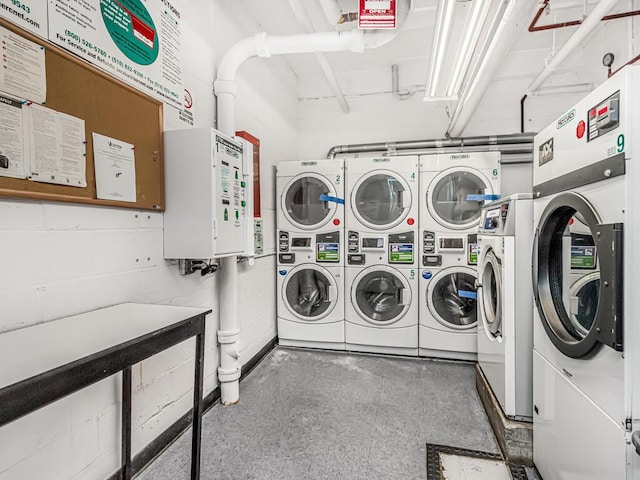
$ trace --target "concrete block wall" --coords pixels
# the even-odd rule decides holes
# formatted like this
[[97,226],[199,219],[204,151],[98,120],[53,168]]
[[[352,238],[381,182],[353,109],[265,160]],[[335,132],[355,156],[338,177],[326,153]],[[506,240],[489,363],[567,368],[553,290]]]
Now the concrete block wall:
[[[179,276],[176,262],[163,259],[163,213],[107,207],[0,198],[0,333],[122,302],[157,303],[205,307],[214,310],[207,320],[205,360],[205,395],[216,387],[219,358],[216,336],[218,325],[218,274]],[[0,429],[0,480],[73,480],[107,478],[119,467],[121,376],[116,375],[7,425]],[[251,266],[246,263],[240,265],[241,363],[247,362],[276,335],[275,304],[275,224],[273,164],[281,160],[293,160],[297,154],[298,102],[294,77],[275,62],[257,60],[248,62],[239,72],[237,130],[246,130],[261,140],[262,214],[265,221],[265,254]],[[194,98],[194,127],[215,126],[215,99],[212,89],[216,64],[231,45],[246,35],[246,25],[231,13],[225,0],[191,2],[175,1],[184,21],[181,39],[185,86]],[[145,361],[133,368],[133,452],[138,452],[191,408],[194,345],[191,339]],[[165,129],[188,128],[174,107],[164,106]]]

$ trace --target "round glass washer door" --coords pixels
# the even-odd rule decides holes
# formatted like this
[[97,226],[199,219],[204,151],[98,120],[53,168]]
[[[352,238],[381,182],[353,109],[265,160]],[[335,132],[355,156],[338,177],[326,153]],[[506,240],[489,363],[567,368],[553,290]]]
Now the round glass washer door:
[[352,304],[360,316],[369,323],[376,326],[390,325],[400,320],[408,311],[412,297],[411,288],[405,277],[399,271],[387,266],[377,266],[367,268],[358,274],[354,280],[351,293]]
[[286,218],[297,228],[304,230],[313,230],[321,227],[331,220],[337,210],[337,203],[323,200],[323,196],[336,197],[336,191],[332,183],[321,175],[313,173],[307,173],[297,176],[290,180],[284,188],[281,197],[281,209]]
[[[604,343],[618,351],[622,351],[622,251],[622,224],[603,224],[597,212],[584,196],[573,192],[566,192],[558,195],[551,200],[541,214],[534,239],[533,272],[534,297],[540,320],[550,340],[561,353],[573,358],[583,358],[588,356]],[[575,245],[576,240],[584,237],[584,232],[579,236],[572,232],[572,227],[580,223],[588,228],[596,245]],[[577,281],[572,290],[572,281],[576,276],[581,271],[584,281],[581,295],[577,295]],[[576,265],[584,268],[585,264],[590,267],[591,283],[586,282],[584,270],[577,270]],[[606,255],[596,255],[596,250],[606,252]],[[599,288],[602,283],[608,288]]]
[[467,200],[467,195],[485,195],[494,193],[490,183],[481,173],[474,169],[465,167],[455,167],[440,172],[431,182],[426,193],[427,207],[432,217],[442,226],[455,230],[461,230],[476,227],[480,218],[483,201]]
[[376,170],[361,177],[354,186],[351,193],[351,203],[353,215],[366,227],[376,230],[383,230],[391,228],[401,223],[408,214],[413,201],[411,191],[406,181],[399,174],[386,170]]
[[313,322],[321,320],[330,314],[334,309],[338,300],[338,288],[334,277],[324,268],[318,265],[308,264],[295,267],[286,275],[282,288],[282,296],[287,309],[297,318],[306,322]]
[[449,329],[458,330],[467,330],[477,327],[477,302],[475,298],[464,296],[463,292],[476,293],[476,270],[465,267],[451,267],[440,271],[432,278],[427,287],[427,305],[430,312],[438,322]]
[[493,340],[502,341],[502,319],[503,315],[502,308],[502,269],[492,247],[484,246],[487,250],[483,257],[482,264],[482,274],[477,291],[478,299],[478,308],[481,313],[481,317],[484,329],[488,337]]

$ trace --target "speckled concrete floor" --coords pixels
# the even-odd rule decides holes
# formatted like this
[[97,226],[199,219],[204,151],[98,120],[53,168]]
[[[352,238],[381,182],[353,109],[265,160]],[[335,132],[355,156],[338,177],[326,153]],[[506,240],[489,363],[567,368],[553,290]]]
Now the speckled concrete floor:
[[[498,447],[475,390],[475,370],[472,364],[283,348],[278,346],[240,384],[240,403],[231,407],[216,405],[203,417],[202,464],[201,480],[317,480],[322,479],[361,480],[426,479],[426,442],[498,453]],[[177,441],[136,478],[142,480],[189,479],[190,431]]]

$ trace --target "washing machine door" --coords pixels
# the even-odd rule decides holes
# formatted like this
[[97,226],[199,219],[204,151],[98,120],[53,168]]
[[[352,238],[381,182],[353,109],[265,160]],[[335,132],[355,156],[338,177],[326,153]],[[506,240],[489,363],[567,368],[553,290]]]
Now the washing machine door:
[[338,288],[335,278],[323,267],[313,264],[298,265],[288,273],[282,287],[282,296],[287,309],[297,318],[306,322],[316,322],[328,316],[334,309],[338,300]]
[[484,175],[475,169],[464,167],[454,167],[441,172],[433,179],[428,187],[426,194],[427,207],[432,217],[441,225],[449,229],[458,230],[468,229],[477,226],[484,201],[467,199],[467,195],[489,195],[494,193],[490,182]]
[[451,267],[440,271],[430,281],[427,288],[427,295],[428,309],[436,320],[445,327],[454,330],[467,330],[477,327],[477,302],[475,297],[477,276],[475,270],[465,267]]
[[384,230],[395,226],[402,222],[408,213],[413,201],[411,191],[407,182],[397,173],[384,170],[377,170],[364,175],[357,181],[352,190],[351,197],[351,205],[354,216],[366,227],[376,230]]
[[478,308],[481,313],[482,324],[486,334],[492,340],[502,341],[502,297],[503,293],[502,276],[502,267],[492,247],[487,246],[487,251],[483,254],[483,258],[480,270],[481,275],[478,281],[477,295],[478,301]]
[[336,198],[336,191],[333,185],[328,179],[321,175],[313,173],[304,173],[291,179],[284,188],[281,194],[281,209],[284,215],[293,226],[302,230],[313,230],[321,227],[331,220],[337,209],[337,202],[328,201],[332,198]]
[[407,312],[411,303],[412,295],[410,286],[406,278],[395,269],[387,266],[374,266],[366,269],[359,273],[354,280],[351,293],[352,304],[357,312],[364,320],[373,325],[378,326],[390,325],[400,320]]
[[[543,326],[548,336],[559,351],[572,358],[582,358],[591,354],[603,344],[621,352],[623,347],[623,224],[603,224],[594,208],[582,195],[572,192],[558,194],[544,209],[538,224],[534,241],[533,264],[533,281],[535,302]],[[586,267],[590,270],[592,282],[582,285],[582,295],[572,292],[571,285],[578,269]],[[587,225],[591,233],[592,245],[584,242],[584,232],[579,235],[571,231],[574,224]]]

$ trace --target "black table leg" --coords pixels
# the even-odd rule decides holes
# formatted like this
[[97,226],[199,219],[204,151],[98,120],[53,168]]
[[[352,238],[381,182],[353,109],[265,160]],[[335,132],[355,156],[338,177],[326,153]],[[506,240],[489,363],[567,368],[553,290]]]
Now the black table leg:
[[196,337],[195,369],[194,388],[193,420],[192,427],[192,452],[191,475],[191,480],[199,480],[200,476],[201,431],[203,403],[203,383],[204,361],[204,316],[201,320],[202,331]]
[[131,367],[127,367],[122,372],[122,418],[121,441],[122,480],[130,480],[132,475],[131,462],[131,415],[132,393],[132,380]]

